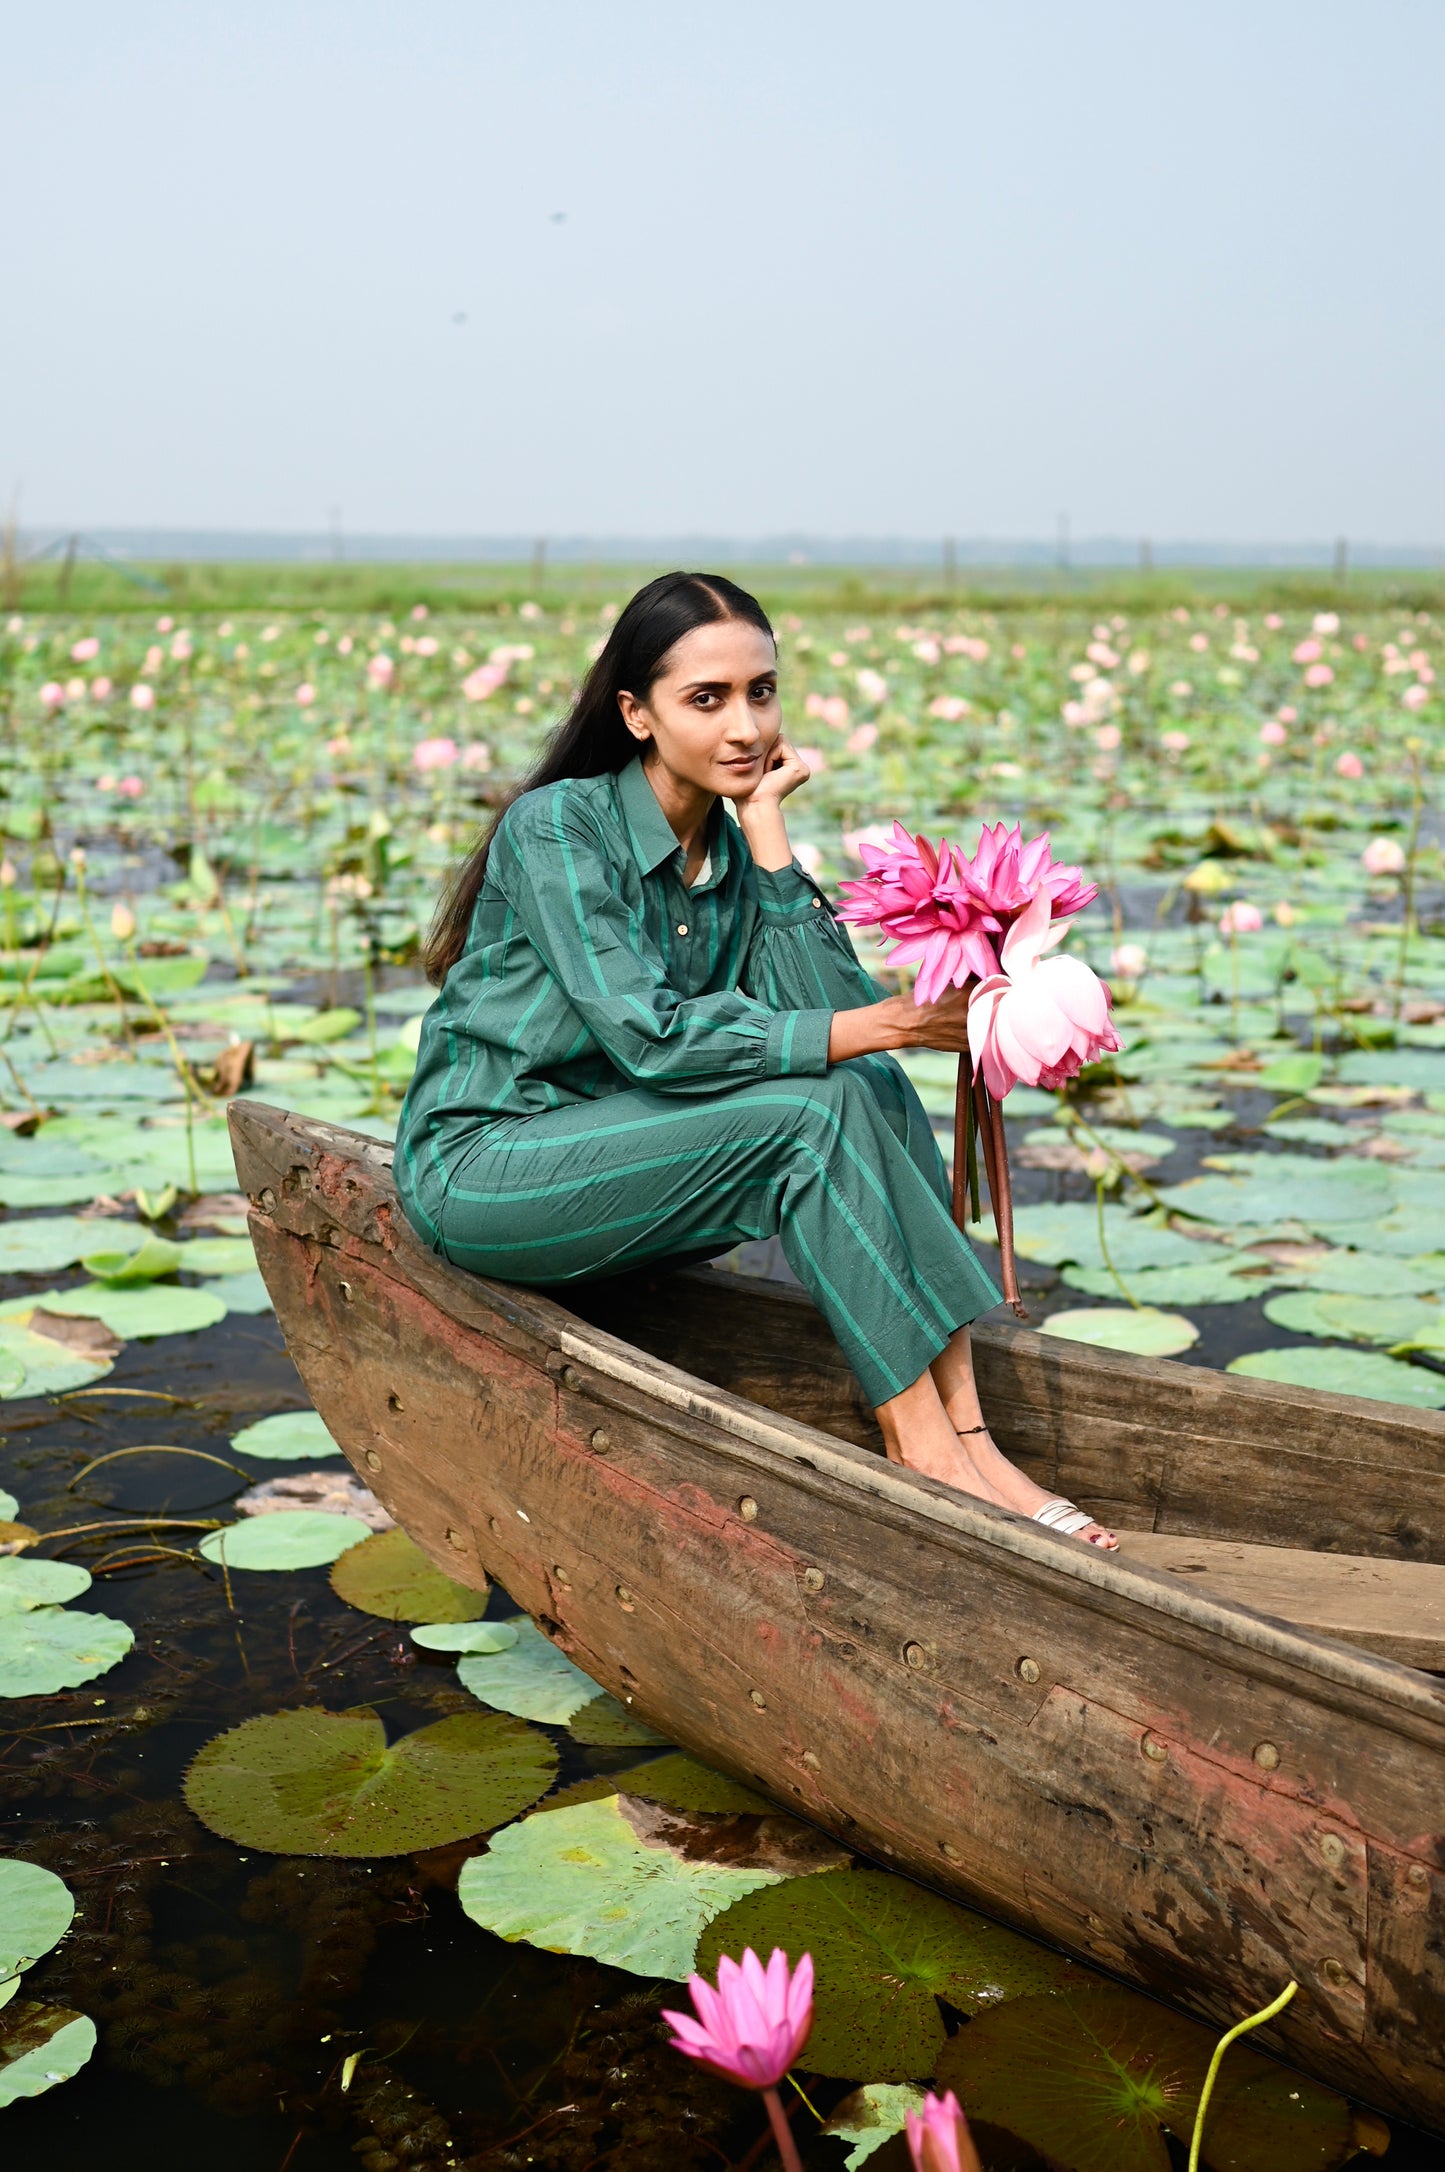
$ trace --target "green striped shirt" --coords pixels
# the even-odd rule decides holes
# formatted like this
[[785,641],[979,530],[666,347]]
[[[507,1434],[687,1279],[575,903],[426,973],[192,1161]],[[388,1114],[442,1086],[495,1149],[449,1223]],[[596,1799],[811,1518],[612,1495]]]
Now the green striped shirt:
[[423,1022],[417,1066],[399,1121],[396,1172],[404,1199],[435,1197],[463,1158],[496,1123],[637,1087],[696,1096],[767,1077],[825,1073],[832,1013],[877,1001],[883,992],[866,976],[823,894],[797,863],[778,873],[757,869],[739,827],[718,804],[711,822],[707,879],[686,888],[683,852],[637,758],[622,773],[568,780],[525,794],[511,805],[498,828],[466,944]]

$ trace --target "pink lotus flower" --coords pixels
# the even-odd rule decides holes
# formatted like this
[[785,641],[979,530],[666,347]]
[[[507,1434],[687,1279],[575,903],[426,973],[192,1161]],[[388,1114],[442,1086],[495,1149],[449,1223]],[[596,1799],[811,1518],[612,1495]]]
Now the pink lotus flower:
[[1297,711],[1293,706],[1284,705],[1276,712],[1278,721],[1285,726],[1297,721]]
[[156,698],[154,688],[142,680],[133,686],[129,696],[131,705],[139,711],[149,711],[154,708]]
[[425,656],[433,656],[438,652],[439,644],[435,637],[428,635],[417,638],[414,645],[416,653]]
[[88,662],[99,656],[100,644],[98,637],[90,636],[76,641],[72,646],[70,652],[71,659],[76,662]]
[[962,697],[947,695],[939,695],[928,704],[928,714],[948,722],[959,721],[970,712],[970,703]]
[[63,705],[65,698],[65,688],[57,681],[46,681],[39,690],[40,701],[47,709],[54,710]]
[[1284,724],[1276,719],[1270,719],[1262,726],[1259,735],[1260,741],[1267,746],[1282,746],[1288,743],[1288,733]]
[[1176,730],[1168,730],[1161,734],[1161,744],[1165,750],[1173,754],[1181,754],[1189,749],[1190,739],[1187,733]]
[[800,746],[795,749],[798,756],[812,774],[817,774],[827,769],[827,759],[822,750],[811,746]]
[[492,758],[490,748],[484,741],[469,742],[462,751],[461,766],[468,771],[488,771],[492,765]]
[[1095,732],[1095,743],[1102,752],[1111,752],[1117,750],[1121,743],[1122,733],[1117,725],[1109,724],[1101,727]]
[[66,699],[72,701],[84,700],[87,692],[87,684],[84,678],[79,676],[75,676],[65,682],[64,691]]
[[1115,946],[1111,953],[1110,962],[1111,970],[1126,979],[1135,980],[1140,979],[1147,969],[1148,955],[1144,947],[1136,943],[1125,942]]
[[1333,612],[1322,612],[1315,615],[1312,622],[1312,630],[1317,635],[1333,635],[1338,633],[1340,624],[1338,614]]
[[413,606],[410,615],[414,621],[425,621],[429,615],[429,607],[423,603]]
[[1424,683],[1416,683],[1407,688],[1401,697],[1403,705],[1409,710],[1416,711],[1424,707],[1429,698],[1429,686]]
[[1323,643],[1317,638],[1306,638],[1299,643],[1292,652],[1292,660],[1299,664],[1310,664],[1320,659],[1323,654]]
[[740,2085],[762,2091],[775,2088],[801,2052],[812,2026],[813,1961],[805,1952],[794,1971],[782,1949],[774,1949],[765,1971],[754,1950],[747,1948],[740,1964],[725,1956],[720,1959],[716,1990],[696,1973],[688,1981],[696,2016],[664,2009],[662,2017],[672,2027],[674,2048]]
[[183,631],[176,634],[171,644],[170,654],[174,661],[187,661],[193,655],[193,645],[190,635]]
[[90,691],[91,698],[95,701],[102,702],[108,699],[113,691],[113,683],[109,677],[103,675],[97,677],[91,682]]
[[846,699],[839,694],[822,699],[817,713],[830,728],[841,732],[847,730],[851,717],[850,707]]
[[969,1002],[968,1039],[991,1098],[1000,1102],[1018,1082],[1054,1091],[1100,1055],[1117,1051],[1120,1044],[1109,1018],[1110,996],[1104,984],[1080,959],[1044,956],[1066,933],[1066,923],[1051,920],[1049,895],[1041,889],[1007,933],[1002,947],[1002,971],[983,979]]
[[910,2110],[905,2116],[905,2132],[914,2172],[981,2172],[980,2161],[955,2094],[950,2089],[941,2100],[931,2092],[926,2092],[922,2114]]
[[462,693],[470,702],[481,702],[491,697],[506,680],[508,666],[488,662],[475,668],[462,682]]
[[297,705],[301,707],[308,707],[316,701],[317,691],[314,685],[309,682],[304,682],[296,688],[294,699]]
[[351,752],[351,740],[347,734],[343,733],[329,738],[324,744],[324,751],[329,758],[335,759],[344,757]]
[[413,748],[412,757],[413,767],[421,773],[449,768],[456,763],[459,753],[457,743],[449,737],[432,737],[419,742]]
[[372,689],[382,692],[389,691],[395,681],[396,667],[393,659],[384,652],[380,652],[370,658],[367,665],[367,679]]
[[1333,668],[1327,663],[1319,662],[1309,666],[1304,673],[1305,684],[1311,688],[1321,688],[1332,683],[1335,676]]
[[1357,753],[1347,750],[1339,755],[1334,765],[1336,773],[1343,778],[1354,781],[1363,777],[1365,772],[1363,761]]
[[879,736],[878,727],[873,724],[864,724],[855,728],[849,735],[846,741],[847,752],[858,755],[868,752],[876,742]]
[[1361,854],[1361,861],[1367,872],[1374,876],[1393,875],[1402,872],[1406,863],[1405,853],[1397,841],[1383,836],[1372,838]]
[[1220,919],[1219,926],[1222,933],[1232,936],[1260,931],[1263,926],[1263,918],[1258,908],[1248,901],[1235,901],[1225,908]]
[[860,695],[864,701],[873,704],[882,703],[886,698],[888,691],[887,681],[879,672],[865,666],[856,673],[856,684]]
[[116,789],[121,797],[134,801],[138,800],[143,796],[145,787],[142,779],[134,774],[119,778]]

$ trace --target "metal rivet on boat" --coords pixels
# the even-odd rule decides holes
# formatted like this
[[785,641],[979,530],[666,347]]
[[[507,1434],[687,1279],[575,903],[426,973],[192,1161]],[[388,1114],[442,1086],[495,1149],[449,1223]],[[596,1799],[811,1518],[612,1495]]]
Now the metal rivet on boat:
[[276,1203],[275,1192],[268,1187],[262,1190],[259,1196],[259,1204],[263,1210],[269,1213],[274,1210]]
[[1163,1762],[1167,1760],[1168,1752],[1167,1745],[1154,1735],[1146,1733],[1142,1739],[1141,1748],[1143,1755],[1152,1761]]
[[1323,1974],[1328,1982],[1336,1986],[1343,1985],[1348,1979],[1348,1973],[1344,1965],[1336,1959],[1330,1958],[1323,1962]]
[[517,1517],[525,1523],[530,1523],[530,1518],[525,1511],[518,1509],[516,1512]]
[[911,1669],[921,1670],[927,1667],[928,1655],[923,1645],[915,1641],[911,1641],[905,1645],[903,1655],[905,1662]]
[[950,1841],[945,1840],[940,1842],[940,1849],[942,1853],[948,1860],[956,1862],[963,1860],[960,1850]]
[[816,1754],[810,1751],[803,1751],[801,1761],[805,1767],[812,1771],[817,1771],[821,1769],[821,1763]]
[[581,1389],[583,1384],[581,1377],[573,1366],[568,1365],[563,1367],[560,1376],[562,1385],[570,1391],[575,1392]]
[[618,1601],[624,1611],[633,1611],[635,1603],[631,1589],[624,1584],[618,1584],[615,1588],[615,1594]]
[[1336,1833],[1325,1833],[1320,1840],[1320,1852],[1325,1861],[1333,1867],[1338,1868],[1345,1860],[1346,1850],[1344,1840]]
[[1257,1744],[1253,1752],[1253,1760],[1262,1770],[1271,1771],[1277,1769],[1280,1761],[1280,1753],[1278,1747],[1272,1742],[1266,1740]]
[[489,1528],[493,1534],[500,1535],[502,1528],[500,1521],[497,1517],[493,1516],[488,1518]]
[[744,1522],[750,1522],[755,1521],[758,1515],[758,1504],[755,1498],[745,1495],[739,1499],[737,1506],[739,1515]]
[[339,1291],[343,1301],[350,1303],[352,1295],[352,1285],[347,1281],[339,1279],[338,1284]]
[[1031,1685],[1038,1683],[1041,1677],[1041,1670],[1038,1662],[1029,1657],[1022,1657],[1017,1664],[1017,1673],[1024,1682]]
[[1087,1928],[1095,1934],[1103,1934],[1106,1929],[1104,1921],[1096,1915],[1090,1914],[1085,1917]]
[[1407,1880],[1412,1886],[1423,1887],[1429,1883],[1429,1873],[1423,1865],[1415,1864],[1410,1866],[1407,1875]]
[[388,1394],[388,1408],[395,1413],[403,1413],[405,1407],[400,1397],[394,1391]]
[[759,1710],[766,1710],[766,1699],[760,1691],[754,1689],[749,1692],[751,1703]]
[[382,1468],[382,1457],[375,1449],[369,1449],[365,1451],[364,1460],[369,1470],[378,1471]]
[[455,1550],[462,1551],[467,1549],[468,1543],[466,1535],[456,1528],[448,1526],[446,1532],[446,1538],[449,1545]]
[[605,1429],[599,1427],[593,1431],[590,1437],[590,1444],[594,1451],[601,1455],[609,1452],[612,1444],[610,1436]]
[[570,1588],[571,1582],[570,1576],[562,1566],[554,1565],[552,1573],[555,1583],[564,1588]]
[[811,1567],[803,1572],[802,1583],[806,1590],[815,1592],[822,1589],[825,1583],[825,1574],[819,1568]]

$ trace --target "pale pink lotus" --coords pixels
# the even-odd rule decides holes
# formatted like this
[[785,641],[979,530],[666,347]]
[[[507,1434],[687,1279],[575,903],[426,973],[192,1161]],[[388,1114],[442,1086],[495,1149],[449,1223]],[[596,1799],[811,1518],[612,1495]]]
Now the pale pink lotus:
[[810,774],[818,774],[827,769],[828,765],[827,758],[821,749],[813,746],[799,746],[795,750],[799,758],[809,770]]
[[51,710],[56,710],[63,705],[65,698],[65,689],[60,683],[52,680],[44,683],[39,690],[39,698],[43,706]]
[[944,694],[935,697],[928,705],[928,714],[943,720],[951,722],[959,721],[970,713],[971,705],[966,698]]
[[144,681],[140,681],[132,686],[129,699],[132,706],[139,711],[149,711],[154,708],[156,699],[154,687]]
[[1367,872],[1375,876],[1394,875],[1403,871],[1406,863],[1406,856],[1402,847],[1397,841],[1380,835],[1371,839],[1361,854],[1361,861]]
[[1079,959],[1044,955],[1067,933],[1067,923],[1051,920],[1049,895],[1042,888],[1009,930],[1002,947],[1001,971],[982,979],[969,1002],[968,1039],[991,1098],[1001,1101],[1017,1082],[1054,1090],[1078,1075],[1083,1066],[1121,1047],[1110,1019],[1110,995],[1103,982]]
[[367,661],[367,678],[370,685],[376,691],[385,692],[390,690],[396,678],[396,665],[391,656],[385,652],[378,652]]
[[1220,917],[1219,926],[1222,933],[1231,936],[1259,932],[1263,926],[1263,917],[1258,907],[1248,901],[1238,899],[1226,907]]
[[473,702],[481,702],[491,697],[503,684],[507,676],[507,665],[489,662],[478,666],[463,680],[461,690],[466,699]]
[[1160,743],[1167,752],[1174,754],[1181,754],[1188,750],[1191,742],[1188,734],[1178,730],[1168,730],[1161,734]]
[[1339,755],[1334,764],[1335,772],[1343,778],[1353,781],[1361,779],[1365,773],[1365,766],[1360,756],[1355,752],[1348,750]]
[[75,676],[65,682],[64,691],[66,699],[72,701],[84,700],[87,693],[87,683],[83,677]]
[[317,697],[317,688],[309,682],[304,682],[296,688],[294,697],[296,704],[301,707],[313,705]]
[[1307,686],[1316,689],[1332,684],[1335,676],[1333,667],[1323,661],[1309,665],[1304,674],[1304,681]]
[[90,687],[90,696],[94,701],[101,702],[108,700],[113,691],[113,683],[108,676],[100,675],[92,681]]
[[1302,639],[1292,652],[1292,660],[1298,664],[1307,665],[1317,661],[1323,656],[1323,644],[1318,638],[1311,638]]
[[76,641],[72,646],[70,652],[71,659],[76,662],[88,662],[97,657],[100,650],[100,642],[97,637],[89,636]]
[[980,2161],[963,2113],[951,2089],[941,2098],[926,2091],[922,2113],[909,2110],[905,2116],[905,2133],[914,2172],[981,2172]]
[[848,753],[859,755],[868,752],[878,739],[879,731],[877,725],[869,723],[858,726],[849,734],[845,743]]
[[145,787],[142,779],[134,774],[119,778],[116,788],[119,796],[134,801],[138,800],[143,796]]
[[491,749],[484,741],[469,742],[463,749],[461,756],[461,766],[465,771],[484,772],[490,770],[492,763]]
[[1284,724],[1277,719],[1270,719],[1262,726],[1259,735],[1262,744],[1272,747],[1284,746],[1288,741],[1288,733]]
[[1292,705],[1282,705],[1276,713],[1278,722],[1287,726],[1297,721],[1298,712]]
[[451,737],[439,736],[420,741],[413,747],[412,762],[415,769],[422,773],[450,768],[457,762],[459,754],[458,744]]
[[1111,970],[1127,980],[1139,980],[1148,967],[1148,953],[1144,947],[1136,943],[1125,942],[1115,946],[1111,952],[1110,961]]
[[662,2017],[673,2030],[673,2047],[728,2079],[755,2090],[774,2089],[798,2057],[811,2029],[814,1969],[811,1955],[805,1953],[793,1970],[784,1951],[775,1948],[765,1969],[753,1949],[747,1948],[740,1964],[725,1956],[720,1959],[716,1989],[695,1973],[688,1981],[695,2015],[663,2009]]
[[863,700],[872,704],[880,704],[885,700],[888,692],[887,680],[875,670],[865,667],[856,672],[856,683],[859,693]]
[[1408,710],[1417,711],[1425,706],[1429,698],[1429,685],[1424,683],[1416,683],[1407,688],[1402,695],[1402,703]]

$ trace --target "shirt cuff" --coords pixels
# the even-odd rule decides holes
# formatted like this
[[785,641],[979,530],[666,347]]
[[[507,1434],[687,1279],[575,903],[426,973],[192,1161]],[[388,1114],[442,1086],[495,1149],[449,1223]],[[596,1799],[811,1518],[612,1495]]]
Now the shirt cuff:
[[755,870],[763,924],[771,926],[804,924],[832,919],[830,903],[817,885],[795,861],[787,868],[779,870]]
[[766,1048],[766,1075],[770,1077],[789,1076],[822,1076],[828,1069],[828,1046],[833,1010],[786,1010],[773,1015],[769,1025]]

